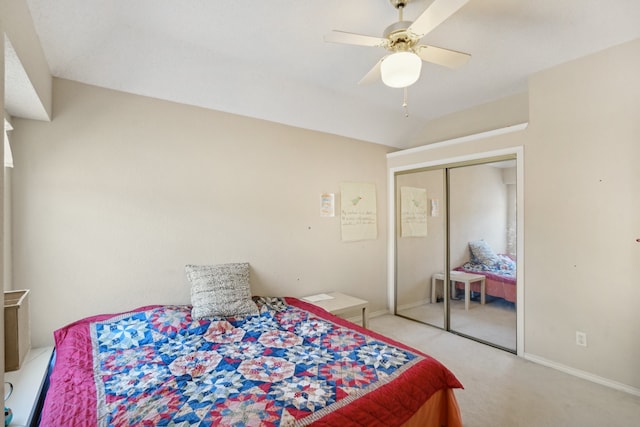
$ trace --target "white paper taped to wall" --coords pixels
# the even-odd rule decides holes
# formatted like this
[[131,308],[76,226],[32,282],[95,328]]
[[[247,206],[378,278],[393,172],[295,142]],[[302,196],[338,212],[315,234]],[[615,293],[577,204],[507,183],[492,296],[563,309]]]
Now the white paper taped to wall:
[[377,238],[377,222],[376,199],[375,185],[363,183],[344,183],[340,185],[341,191],[341,228],[343,241],[356,241]]

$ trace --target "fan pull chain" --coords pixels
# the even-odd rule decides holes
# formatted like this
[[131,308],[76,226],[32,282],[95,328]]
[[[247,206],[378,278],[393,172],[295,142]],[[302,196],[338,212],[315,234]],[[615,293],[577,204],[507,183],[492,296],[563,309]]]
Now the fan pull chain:
[[409,117],[408,104],[407,100],[408,98],[408,91],[407,87],[404,87],[404,100],[402,105],[404,112],[405,117],[407,118]]

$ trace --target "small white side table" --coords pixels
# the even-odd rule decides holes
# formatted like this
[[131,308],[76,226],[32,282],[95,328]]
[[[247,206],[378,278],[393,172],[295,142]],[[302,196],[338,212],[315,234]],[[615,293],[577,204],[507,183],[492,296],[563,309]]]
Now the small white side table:
[[[452,285],[456,282],[464,283],[465,289],[465,310],[469,311],[470,291],[470,284],[479,280],[481,287],[481,304],[485,305],[485,275],[466,273],[458,271],[451,271],[449,277]],[[443,282],[443,293],[444,291],[444,273],[435,273],[432,277],[431,299],[431,303],[434,303],[436,299],[436,281],[439,280]]]
[[21,367],[18,371],[5,372],[4,380],[13,383],[13,392],[9,398],[5,403],[13,412],[13,421],[8,425],[13,426],[27,427],[35,423],[34,417],[36,408],[45,379],[52,353],[53,347],[30,348]]
[[[337,292],[331,292],[326,294],[313,295],[301,298],[302,299],[326,310],[333,314],[338,315],[357,310],[361,310],[362,316],[362,323],[363,327],[368,328],[368,301],[364,300],[348,295]],[[330,297],[332,298],[326,298],[326,296]]]

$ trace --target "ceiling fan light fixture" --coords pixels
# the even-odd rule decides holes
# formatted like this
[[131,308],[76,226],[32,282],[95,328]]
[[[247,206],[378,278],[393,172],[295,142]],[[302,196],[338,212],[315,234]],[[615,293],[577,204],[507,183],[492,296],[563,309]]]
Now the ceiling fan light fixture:
[[380,65],[381,78],[384,84],[393,88],[402,88],[407,87],[415,83],[420,76],[422,61],[418,55],[412,52],[406,51],[393,53],[385,58]]

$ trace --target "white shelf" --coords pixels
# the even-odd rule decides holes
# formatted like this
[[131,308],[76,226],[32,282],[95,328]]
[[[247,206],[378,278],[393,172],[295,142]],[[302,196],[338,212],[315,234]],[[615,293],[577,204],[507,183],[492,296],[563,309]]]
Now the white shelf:
[[35,411],[38,401],[45,379],[52,353],[53,347],[32,348],[27,354],[20,370],[5,373],[4,380],[13,384],[13,392],[9,398],[5,403],[13,412],[13,419],[10,426],[19,427],[28,427],[32,424]]

